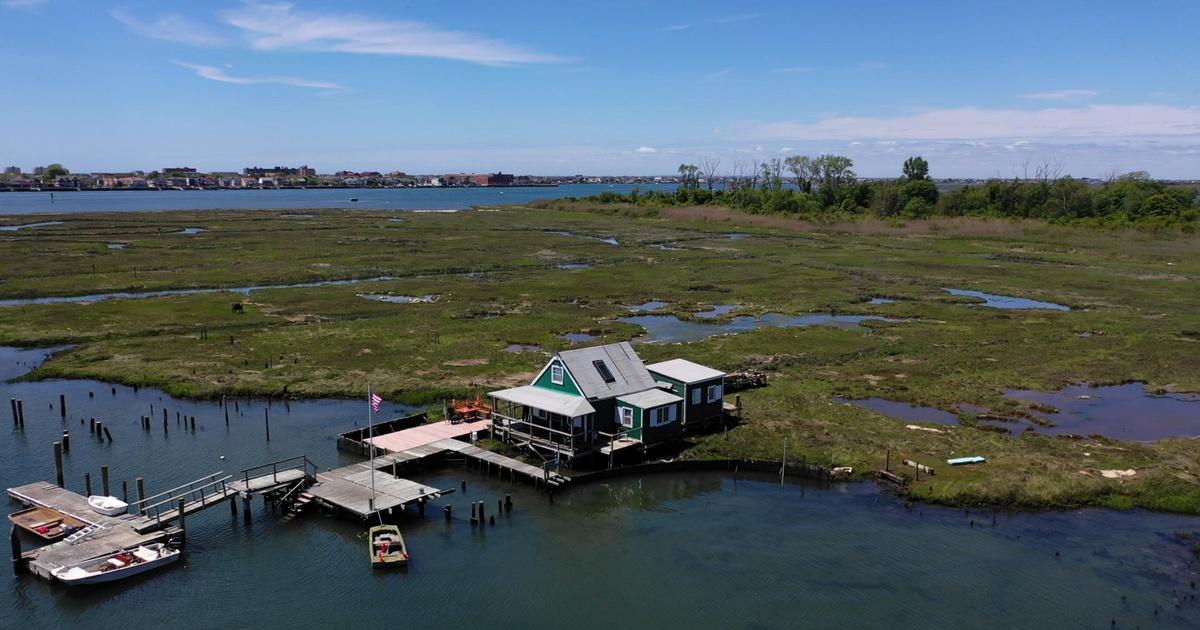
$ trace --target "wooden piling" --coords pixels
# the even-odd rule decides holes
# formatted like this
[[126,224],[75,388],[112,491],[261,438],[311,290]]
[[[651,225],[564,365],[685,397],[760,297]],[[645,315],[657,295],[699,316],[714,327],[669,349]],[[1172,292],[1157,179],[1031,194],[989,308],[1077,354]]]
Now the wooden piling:
[[236,495],[232,495],[234,496],[230,496],[229,502],[231,511],[231,517],[236,518],[238,510],[237,511]]
[[137,506],[139,514],[144,515],[145,511],[145,492],[144,479],[141,477],[136,477],[135,482],[137,497]]
[[69,431],[64,429],[62,434],[63,452],[69,454],[70,450],[70,440]]
[[270,441],[269,411],[269,409],[264,408],[264,416],[266,431],[266,441]]
[[85,496],[92,496],[92,490],[90,472],[85,472],[84,474]]
[[61,443],[56,441],[53,446],[56,474],[56,482],[59,487],[65,487],[64,483],[63,468],[62,446]]
[[111,496],[110,490],[109,479],[109,469],[107,464],[101,466],[101,474],[103,494],[105,496]]
[[512,498],[510,493],[505,495],[504,506],[506,511],[511,511],[513,506]]
[[102,421],[96,421],[96,436],[100,438],[103,442],[103,433],[102,431],[103,425]]
[[452,519],[452,506],[446,505],[443,509],[444,517],[447,522],[450,522]]
[[190,427],[192,432],[195,432],[196,428],[196,419],[193,415],[190,419],[191,423]]
[[128,493],[127,480],[122,480],[122,501],[128,504]]
[[67,411],[66,409],[65,394],[59,394],[60,406],[60,414],[62,419],[65,420],[66,418]]
[[20,427],[23,430],[25,426],[25,418],[23,408],[23,399],[17,399],[17,405],[18,415]]
[[10,399],[10,403],[13,422],[15,428],[19,427],[19,418],[18,418],[16,401],[15,397]]
[[181,535],[186,541],[185,503],[185,498],[179,498],[177,503],[178,509],[178,526],[181,531]]
[[473,526],[477,524],[477,506],[475,502],[471,502],[471,511],[470,522]]
[[484,522],[485,514],[485,506],[484,501],[480,500],[478,503],[478,512],[479,520],[481,524]]
[[243,498],[243,520],[246,525],[250,525],[251,521],[251,506],[250,493],[242,494]]
[[94,417],[89,418],[89,430],[90,434],[95,435],[95,428],[96,421]]
[[21,558],[21,545],[19,535],[16,526],[12,525],[10,528],[10,537],[13,571],[14,575],[21,575],[25,567]]
[[104,433],[107,440],[111,445],[113,441],[112,435],[108,427],[104,427]]
[[229,414],[228,405],[226,400],[224,396],[222,398],[222,406],[224,411],[224,415],[225,423],[228,428],[229,425]]
[[168,426],[168,421],[164,413],[163,424],[164,436],[168,435],[169,431]]

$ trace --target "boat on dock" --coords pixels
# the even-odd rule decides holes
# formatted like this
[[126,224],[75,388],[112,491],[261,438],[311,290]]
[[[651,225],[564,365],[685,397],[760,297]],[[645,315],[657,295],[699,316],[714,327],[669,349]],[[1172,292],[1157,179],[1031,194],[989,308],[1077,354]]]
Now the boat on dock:
[[53,578],[67,585],[85,585],[111,582],[141,574],[177,561],[182,553],[177,549],[173,548],[164,543],[152,543],[139,546],[89,560],[75,565],[65,566],[53,572]]
[[385,568],[406,566],[409,560],[409,556],[405,542],[397,526],[388,524],[371,527],[368,534],[371,564],[372,568]]
[[88,505],[93,511],[106,516],[119,516],[126,513],[128,509],[128,504],[121,500],[111,496],[93,495],[87,498]]
[[16,526],[32,535],[48,542],[52,542],[60,539],[84,528],[86,523],[70,515],[48,507],[40,506],[35,506],[8,515],[10,520]]

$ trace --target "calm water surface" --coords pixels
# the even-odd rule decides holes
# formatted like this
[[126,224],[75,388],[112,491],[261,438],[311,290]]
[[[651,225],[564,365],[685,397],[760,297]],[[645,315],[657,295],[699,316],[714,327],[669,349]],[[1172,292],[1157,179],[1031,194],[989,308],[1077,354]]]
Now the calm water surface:
[[636,188],[645,191],[674,189],[674,185],[579,184],[554,187],[506,188],[458,188],[250,190],[178,191],[55,191],[52,204],[49,192],[0,193],[0,215],[68,212],[131,211],[222,209],[317,209],[321,208],[418,209],[465,209],[479,205],[516,204],[541,199],[590,196],[606,192],[627,193]]
[[[665,474],[582,485],[558,495],[554,503],[522,484],[512,485],[449,466],[416,471],[409,476],[446,489],[466,478],[469,488],[434,503],[426,520],[413,515],[401,521],[414,561],[405,572],[372,572],[363,554],[362,526],[312,513],[285,525],[256,499],[249,528],[219,507],[190,519],[187,555],[177,566],[109,587],[69,590],[26,577],[10,579],[0,593],[0,625],[7,627],[133,628],[165,624],[178,628],[245,627],[254,623],[305,628],[398,626],[562,628],[639,627],[1110,627],[1196,627],[1200,620],[1190,583],[1197,578],[1194,557],[1175,532],[1200,530],[1200,519],[1142,512],[1082,511],[997,516],[918,506],[910,510],[869,483],[824,488],[713,473]],[[121,481],[144,475],[152,492],[219,470],[227,471],[305,452],[323,468],[355,462],[335,449],[334,434],[361,424],[366,406],[360,401],[316,401],[270,406],[271,443],[265,442],[263,401],[240,402],[228,429],[216,403],[176,401],[160,392],[86,381],[0,384],[0,398],[23,398],[28,426],[0,441],[0,479],[5,487],[53,477],[51,442],[62,433],[56,396],[66,392],[73,446],[65,462],[68,488],[81,489],[83,473],[110,463],[116,493]],[[516,506],[493,526],[474,530],[465,519],[471,501],[484,500],[491,506],[509,492]],[[93,441],[78,420],[93,416],[103,419],[115,436],[112,444]],[[158,415],[151,433],[142,433],[137,420],[152,405],[170,410],[167,436]],[[0,349],[0,366],[35,361],[41,354]],[[175,410],[199,419],[195,434],[174,424]],[[440,516],[440,505],[453,505],[456,520],[447,525]],[[407,412],[393,405],[385,416]]]

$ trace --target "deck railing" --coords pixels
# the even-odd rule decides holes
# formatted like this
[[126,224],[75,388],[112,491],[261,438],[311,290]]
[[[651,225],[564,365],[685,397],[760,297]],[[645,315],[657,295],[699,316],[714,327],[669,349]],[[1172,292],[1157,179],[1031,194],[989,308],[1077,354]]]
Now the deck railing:
[[[315,476],[317,472],[317,466],[304,455],[283,459],[241,470],[245,487],[249,490],[249,479],[266,475],[269,468],[274,483],[278,483],[278,473],[282,470],[301,468],[307,476]],[[313,469],[311,475],[309,473],[309,468]]]
[[516,418],[493,410],[490,415],[493,427],[509,433],[557,449],[561,447],[567,447],[570,453],[575,453],[577,443],[582,447],[587,447],[587,432],[582,429],[565,431],[536,423],[537,419]]

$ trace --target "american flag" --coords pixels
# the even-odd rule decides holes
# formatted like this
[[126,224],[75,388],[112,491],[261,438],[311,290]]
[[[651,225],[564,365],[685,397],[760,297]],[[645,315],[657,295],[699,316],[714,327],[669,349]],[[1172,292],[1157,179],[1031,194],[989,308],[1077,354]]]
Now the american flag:
[[380,409],[380,406],[383,401],[382,397],[375,393],[371,393],[370,398],[370,402],[371,408],[374,413],[379,413]]

